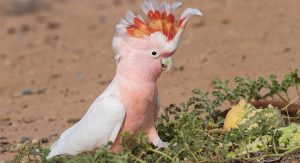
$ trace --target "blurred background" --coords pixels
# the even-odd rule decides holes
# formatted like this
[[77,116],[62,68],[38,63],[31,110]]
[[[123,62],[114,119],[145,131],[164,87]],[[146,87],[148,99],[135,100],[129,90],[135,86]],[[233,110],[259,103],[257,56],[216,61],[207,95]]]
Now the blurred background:
[[[113,78],[115,70],[114,54],[111,45],[116,23],[124,16],[127,10],[131,10],[137,13],[141,13],[139,6],[140,0],[84,0],[0,0],[0,161],[12,159],[15,146],[29,139],[43,140],[45,144],[53,142],[61,132],[80,119],[94,99],[98,96]],[[158,82],[159,83],[162,109],[172,103],[178,104],[187,100],[193,88],[199,88],[206,91],[211,89],[210,81],[215,78],[230,79],[238,75],[251,77],[266,76],[272,73],[276,74],[280,77],[290,71],[300,67],[300,0],[295,0],[185,0],[184,6],[177,11],[178,16],[186,7],[194,7],[202,10],[204,17],[193,17],[187,27],[178,50],[174,56],[175,66],[171,72],[163,73]]]

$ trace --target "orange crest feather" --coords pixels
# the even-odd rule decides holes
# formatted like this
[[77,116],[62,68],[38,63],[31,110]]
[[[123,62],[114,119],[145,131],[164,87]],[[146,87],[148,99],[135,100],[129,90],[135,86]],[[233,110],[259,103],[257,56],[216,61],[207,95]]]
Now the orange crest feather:
[[149,22],[145,22],[141,16],[137,16],[130,12],[127,13],[126,20],[123,19],[119,24],[119,31],[123,31],[129,35],[135,37],[139,38],[143,38],[144,36],[148,36],[155,32],[161,32],[166,36],[168,40],[172,40],[176,34],[180,26],[184,19],[176,20],[173,11],[177,8],[182,4],[181,2],[169,3],[165,1],[159,7],[156,1],[151,0],[149,1],[145,1],[141,6],[144,12],[147,16],[149,18]]
[[127,33],[132,36],[137,37],[143,37],[151,34],[152,33],[159,31],[163,33],[168,39],[168,40],[172,40],[174,37],[179,27],[179,23],[176,22],[173,14],[169,14],[168,16],[166,12],[161,13],[157,10],[155,11],[149,11],[147,15],[151,22],[147,23],[146,23],[139,19],[140,18],[135,17],[134,20],[133,24],[127,27]]

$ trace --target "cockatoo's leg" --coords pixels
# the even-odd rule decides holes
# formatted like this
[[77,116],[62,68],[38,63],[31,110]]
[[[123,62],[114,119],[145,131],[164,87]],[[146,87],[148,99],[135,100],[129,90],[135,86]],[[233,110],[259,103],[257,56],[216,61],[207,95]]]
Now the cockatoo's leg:
[[148,130],[147,134],[150,141],[152,143],[157,147],[160,148],[166,147],[168,143],[167,142],[163,142],[160,138],[154,126]]
[[112,145],[110,146],[109,151],[116,153],[120,153],[122,151],[122,147],[120,143],[121,143],[121,137],[122,137],[120,133],[119,133],[116,139]]

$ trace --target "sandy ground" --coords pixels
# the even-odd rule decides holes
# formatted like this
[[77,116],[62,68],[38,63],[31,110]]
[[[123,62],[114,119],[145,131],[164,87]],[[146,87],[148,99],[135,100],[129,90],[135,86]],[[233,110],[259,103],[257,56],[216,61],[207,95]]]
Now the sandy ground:
[[[115,26],[129,8],[135,12],[141,12],[137,5],[141,2],[137,0],[121,0],[103,1],[97,0],[0,0],[0,137],[1,147],[8,143],[13,144],[20,143],[22,137],[28,137],[32,139],[47,138],[51,143],[63,130],[72,125],[71,121],[77,120],[83,115],[90,104],[108,84],[114,75],[115,67],[111,45],[112,38],[115,32]],[[171,103],[177,104],[186,100],[191,94],[192,88],[211,89],[210,82],[213,78],[230,79],[238,75],[254,77],[275,73],[280,76],[300,66],[300,0],[185,0],[185,6],[181,8],[179,14],[185,7],[193,7],[200,8],[205,16],[201,17],[193,17],[186,29],[179,48],[174,57],[175,65],[171,72],[162,74],[159,80],[160,94],[163,108]],[[0,153],[0,160],[8,160],[13,158],[14,153],[8,152]]]

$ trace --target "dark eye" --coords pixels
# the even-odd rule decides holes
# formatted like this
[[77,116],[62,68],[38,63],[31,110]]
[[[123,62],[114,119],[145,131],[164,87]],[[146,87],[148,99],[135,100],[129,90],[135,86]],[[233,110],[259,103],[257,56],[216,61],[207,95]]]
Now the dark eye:
[[158,57],[159,55],[160,54],[156,51],[152,51],[151,55],[152,53],[152,57]]

